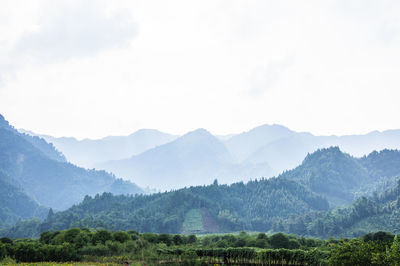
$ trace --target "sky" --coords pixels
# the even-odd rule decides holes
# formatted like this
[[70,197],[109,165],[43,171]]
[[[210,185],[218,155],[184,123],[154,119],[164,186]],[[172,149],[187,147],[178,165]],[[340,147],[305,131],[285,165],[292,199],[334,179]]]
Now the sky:
[[15,127],[55,136],[73,136],[79,138],[98,138],[110,135],[127,135],[141,128],[153,128],[178,135],[197,128],[205,128],[215,134],[239,133],[263,124],[281,124],[297,131],[308,131],[318,135],[341,135],[400,128],[400,15],[400,1],[343,0],[339,1],[254,1],[250,0],[152,1],[104,1],[100,0],[76,1],[28,1],[1,0],[0,5],[0,112]]

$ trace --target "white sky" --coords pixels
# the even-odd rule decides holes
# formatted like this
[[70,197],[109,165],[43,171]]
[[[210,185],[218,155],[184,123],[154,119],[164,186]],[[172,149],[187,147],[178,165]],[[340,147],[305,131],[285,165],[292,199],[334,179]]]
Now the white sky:
[[298,1],[203,0],[199,1],[110,1],[28,1],[2,0],[0,4],[0,112],[16,127],[56,136],[68,136],[96,138],[108,135],[127,135],[141,128],[153,128],[178,134],[201,127],[205,128],[216,134],[237,133],[265,123],[278,123],[299,131],[308,131],[318,134],[352,134],[400,127],[400,1]]

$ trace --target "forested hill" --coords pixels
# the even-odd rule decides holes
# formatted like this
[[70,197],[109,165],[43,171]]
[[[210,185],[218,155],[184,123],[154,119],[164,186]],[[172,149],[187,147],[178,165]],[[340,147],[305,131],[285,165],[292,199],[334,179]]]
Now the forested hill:
[[400,178],[393,187],[381,193],[376,193],[369,198],[365,197],[360,198],[350,206],[329,211],[330,212],[320,212],[294,217],[284,222],[281,226],[284,231],[297,234],[324,237],[338,236],[343,237],[357,237],[373,231],[387,231],[400,234]]
[[[216,184],[205,186],[191,187],[169,192],[150,195],[124,196],[114,196],[109,193],[92,197],[87,196],[81,204],[74,206],[66,211],[52,214],[38,228],[37,234],[41,231],[65,229],[72,227],[106,228],[116,230],[136,230],[141,232],[194,233],[234,231],[243,230],[269,231],[277,218],[285,219],[292,215],[298,215],[312,211],[329,210],[327,201],[311,192],[300,184],[289,180],[272,178],[267,180],[253,181],[246,184],[236,183],[229,186]],[[21,236],[13,234],[22,230],[14,228],[2,234],[10,236]]]
[[[40,205],[57,209],[65,209],[81,201],[85,195],[93,195],[107,191],[117,194],[126,193],[138,193],[143,191],[132,183],[116,179],[114,176],[104,171],[87,170],[73,165],[64,161],[62,155],[53,147],[40,138],[27,136],[18,132],[1,116],[0,119],[0,170],[7,178],[7,184],[18,189],[18,193],[23,193],[33,200],[25,206],[32,206],[31,202],[36,202]],[[1,207],[4,208],[12,209],[11,205]],[[13,213],[20,212],[14,208]],[[24,214],[20,218],[27,218]],[[3,200],[2,205],[5,204]]]
[[321,149],[311,154],[308,154],[301,165],[292,170],[284,172],[278,178],[285,178],[299,182],[314,192],[327,198],[331,206],[337,206],[350,204],[359,197],[365,195],[369,195],[376,190],[383,190],[382,186],[387,183],[392,184],[394,177],[400,174],[400,152],[397,150],[385,150],[378,152],[375,151],[368,155],[361,158],[356,158],[340,151],[339,147],[330,147],[332,148]]

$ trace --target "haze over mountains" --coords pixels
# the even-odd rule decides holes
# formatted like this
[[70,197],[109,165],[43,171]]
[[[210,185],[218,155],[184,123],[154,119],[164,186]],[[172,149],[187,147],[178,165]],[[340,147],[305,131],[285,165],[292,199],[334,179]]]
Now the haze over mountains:
[[140,130],[128,136],[108,137],[97,140],[85,140],[79,141],[73,138],[56,138],[48,136],[41,136],[51,143],[64,154],[69,161],[84,167],[103,169],[112,172],[121,178],[130,180],[143,187],[148,187],[164,190],[180,188],[185,186],[209,184],[216,178],[222,183],[229,183],[263,177],[271,177],[299,165],[306,156],[318,149],[333,146],[337,146],[343,151],[358,157],[365,155],[375,150],[400,148],[400,130],[389,130],[381,132],[376,131],[363,135],[333,136],[318,136],[305,132],[296,132],[280,125],[263,125],[243,133],[224,136],[214,136],[204,129],[199,129],[180,136],[173,135],[150,129]]
[[117,194],[129,194],[142,193],[143,191],[133,183],[119,179],[111,174],[104,171],[87,170],[66,162],[64,155],[55,149],[53,145],[38,137],[22,134],[17,131],[0,115],[0,182],[1,186],[0,215],[0,226],[8,225],[21,218],[41,217],[45,216],[49,207],[59,210],[65,209],[78,202],[86,195],[93,195],[107,191]]
[[72,137],[65,137],[57,138],[46,135],[38,135],[30,131],[20,129],[20,131],[27,134],[40,136],[48,142],[51,143],[67,157],[69,161],[82,167],[89,168],[93,168],[95,164],[111,160],[115,160],[124,159],[143,152],[147,150],[174,140],[179,136],[177,136],[165,133],[152,129],[141,129],[128,136],[110,136],[100,139],[94,140],[88,139],[78,140]]

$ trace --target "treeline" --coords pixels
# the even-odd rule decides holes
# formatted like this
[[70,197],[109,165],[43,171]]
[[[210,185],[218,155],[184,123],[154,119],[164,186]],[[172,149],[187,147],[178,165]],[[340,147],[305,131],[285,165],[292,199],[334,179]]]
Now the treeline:
[[229,234],[221,235],[207,235],[207,236],[159,234],[148,233],[140,234],[135,231],[114,231],[102,230],[94,231],[74,228],[67,230],[42,233],[39,239],[18,239],[0,238],[0,263],[12,261],[16,263],[29,262],[44,262],[48,261],[59,262],[73,261],[100,262],[112,262],[116,263],[133,262],[145,263],[151,265],[167,264],[180,265],[210,265],[214,264],[247,265],[389,265],[397,265],[400,261],[400,242],[397,236],[384,232],[371,233],[357,239],[334,239],[324,240],[300,237],[279,233],[267,236],[265,233],[253,234],[242,232],[236,235]]
[[237,235],[214,235],[199,237],[192,235],[180,235],[144,233],[140,234],[135,231],[111,231],[105,230],[91,231],[87,229],[80,229],[74,228],[65,231],[43,232],[39,239],[18,239],[14,240],[7,238],[0,238],[0,259],[8,258],[20,262],[32,262],[53,261],[57,262],[76,261],[112,261],[116,262],[129,261],[139,261],[157,264],[161,262],[166,263],[193,265],[203,263],[207,264],[218,263],[242,264],[247,263],[254,264],[265,263],[276,264],[281,263],[303,265],[318,265],[329,258],[328,241],[300,238],[280,233],[269,236],[263,233],[251,235],[243,232]]

